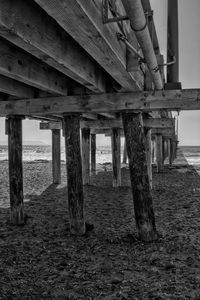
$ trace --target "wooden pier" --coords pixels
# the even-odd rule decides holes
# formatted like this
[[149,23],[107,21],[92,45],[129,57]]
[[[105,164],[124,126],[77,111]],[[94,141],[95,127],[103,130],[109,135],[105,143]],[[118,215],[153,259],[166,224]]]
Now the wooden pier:
[[74,235],[84,235],[86,231],[85,211],[83,185],[90,185],[90,175],[96,173],[96,134],[100,133],[110,135],[112,144],[113,185],[116,189],[121,186],[121,136],[125,136],[125,147],[123,163],[126,163],[128,158],[136,225],[139,237],[143,242],[155,241],[158,236],[155,221],[151,191],[152,187],[152,155],[156,157],[158,173],[163,171],[163,161],[167,156],[171,165],[175,157],[177,139],[172,111],[200,109],[200,89],[190,90],[182,90],[178,74],[178,13],[177,0],[169,0],[168,18],[167,83],[165,83],[163,68],[163,57],[159,47],[153,16],[149,0],[105,1],[95,0],[91,1],[75,0],[65,2],[58,0],[5,0],[0,2],[0,115],[7,118],[7,131],[9,144],[10,216],[12,224],[20,225],[24,223],[22,148],[22,119],[31,118],[42,121],[39,128],[52,131],[52,180],[54,184],[60,184],[60,143],[61,129],[65,138],[70,232]]

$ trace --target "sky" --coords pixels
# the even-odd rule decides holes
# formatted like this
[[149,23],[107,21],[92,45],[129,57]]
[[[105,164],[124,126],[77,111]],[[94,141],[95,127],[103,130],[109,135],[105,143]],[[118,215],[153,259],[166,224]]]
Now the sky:
[[[178,4],[179,6],[179,80],[182,84],[182,89],[191,88],[200,88],[200,32],[200,0],[179,0]],[[179,113],[178,122],[178,129],[179,127],[178,136],[180,145],[200,145],[200,111],[183,111]],[[166,40],[167,16],[167,0],[150,0],[154,14],[154,18],[162,55],[165,55],[167,42]],[[43,141],[44,143],[51,144],[51,132],[47,130],[39,130],[39,123],[32,120],[23,120],[23,140],[28,141]],[[7,141],[5,134],[4,118],[0,118],[0,140]],[[110,144],[110,138],[105,138],[102,136],[98,136],[98,144]]]

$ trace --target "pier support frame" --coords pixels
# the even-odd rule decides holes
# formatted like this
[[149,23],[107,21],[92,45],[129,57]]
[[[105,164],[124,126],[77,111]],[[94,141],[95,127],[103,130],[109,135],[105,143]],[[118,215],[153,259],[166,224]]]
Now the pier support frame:
[[71,234],[77,235],[81,235],[85,234],[85,227],[84,204],[83,186],[82,177],[82,162],[81,158],[80,135],[80,114],[64,114],[64,128],[66,152],[67,175],[68,187],[68,202],[69,216],[70,230]]
[[91,173],[92,175],[96,175],[96,134],[91,134]]
[[147,242],[153,241],[157,239],[158,235],[156,231],[155,220],[153,208],[153,204],[150,186],[148,177],[146,156],[145,149],[145,137],[144,133],[142,115],[141,113],[123,112],[122,116],[125,136],[127,148],[127,152],[129,160],[129,166],[131,183],[134,205],[136,225],[138,231],[139,237],[142,241]]
[[82,165],[83,183],[85,185],[89,185],[90,183],[90,129],[86,128],[83,128],[82,131]]
[[8,149],[9,169],[9,173],[10,195],[10,219],[11,223],[16,225],[20,225],[24,224],[24,216],[23,193],[23,173],[22,150],[22,122],[23,116],[17,116],[13,115],[8,117]]
[[157,167],[157,171],[158,173],[162,171],[163,169],[163,149],[162,140],[162,136],[161,134],[157,134],[156,137],[156,157]]
[[53,183],[55,184],[59,184],[61,181],[61,156],[60,139],[60,129],[52,129],[52,169]]
[[120,136],[121,131],[120,128],[112,128],[111,140],[112,154],[112,159],[113,177],[113,187],[117,187],[121,186],[121,140]]

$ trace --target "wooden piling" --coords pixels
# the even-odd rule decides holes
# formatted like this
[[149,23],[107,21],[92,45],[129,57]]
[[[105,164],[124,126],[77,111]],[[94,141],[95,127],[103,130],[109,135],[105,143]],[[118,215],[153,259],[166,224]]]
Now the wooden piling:
[[91,134],[91,174],[94,175],[96,174],[96,134]]
[[148,175],[147,169],[147,165],[145,149],[145,136],[144,134],[142,117],[141,113],[122,112],[122,116],[125,136],[127,148],[127,152],[129,160],[129,165],[130,175],[132,190],[134,205],[135,215],[136,224],[140,239],[145,242],[148,242],[156,240],[158,236],[156,230],[154,213],[153,208],[152,198]]
[[111,142],[112,150],[112,159],[113,177],[113,187],[117,187],[121,186],[121,143],[120,132],[121,132],[120,128],[112,128]]
[[86,185],[90,184],[90,129],[87,128],[83,128],[82,131],[82,168],[83,180],[83,184]]
[[9,173],[10,195],[10,219],[11,223],[16,225],[20,225],[24,224],[24,216],[23,193],[23,174],[22,151],[22,116],[8,116],[8,149],[9,169]]
[[85,234],[85,228],[84,205],[83,185],[82,178],[82,162],[81,158],[80,135],[80,118],[79,114],[64,114],[64,119],[66,155],[67,172],[68,190],[68,202],[69,216],[70,230],[71,234],[77,235],[81,235]]
[[53,183],[55,184],[59,184],[61,181],[61,156],[60,139],[60,129],[52,129],[52,169]]
[[172,139],[169,139],[168,144],[169,159],[169,165],[172,165],[173,161],[173,143]]
[[127,162],[127,153],[126,144],[126,140],[124,140],[124,145],[123,158],[123,164],[126,164]]
[[160,134],[156,134],[156,155],[157,171],[158,173],[162,171],[163,169],[163,153],[162,149],[163,151],[162,142],[162,135]]
[[150,188],[152,189],[152,155],[151,138],[151,130],[150,128],[146,128],[145,131],[145,135],[146,149],[147,165],[147,172],[148,172]]

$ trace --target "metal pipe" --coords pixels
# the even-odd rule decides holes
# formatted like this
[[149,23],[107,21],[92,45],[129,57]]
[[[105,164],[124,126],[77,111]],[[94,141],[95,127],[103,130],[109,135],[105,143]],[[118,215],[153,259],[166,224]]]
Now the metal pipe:
[[142,5],[141,0],[122,0],[123,5],[130,20],[131,26],[134,31],[139,44],[141,48],[149,69],[152,75],[156,90],[160,90],[163,88],[163,84],[157,61],[149,31],[148,29],[147,22],[143,9]]

